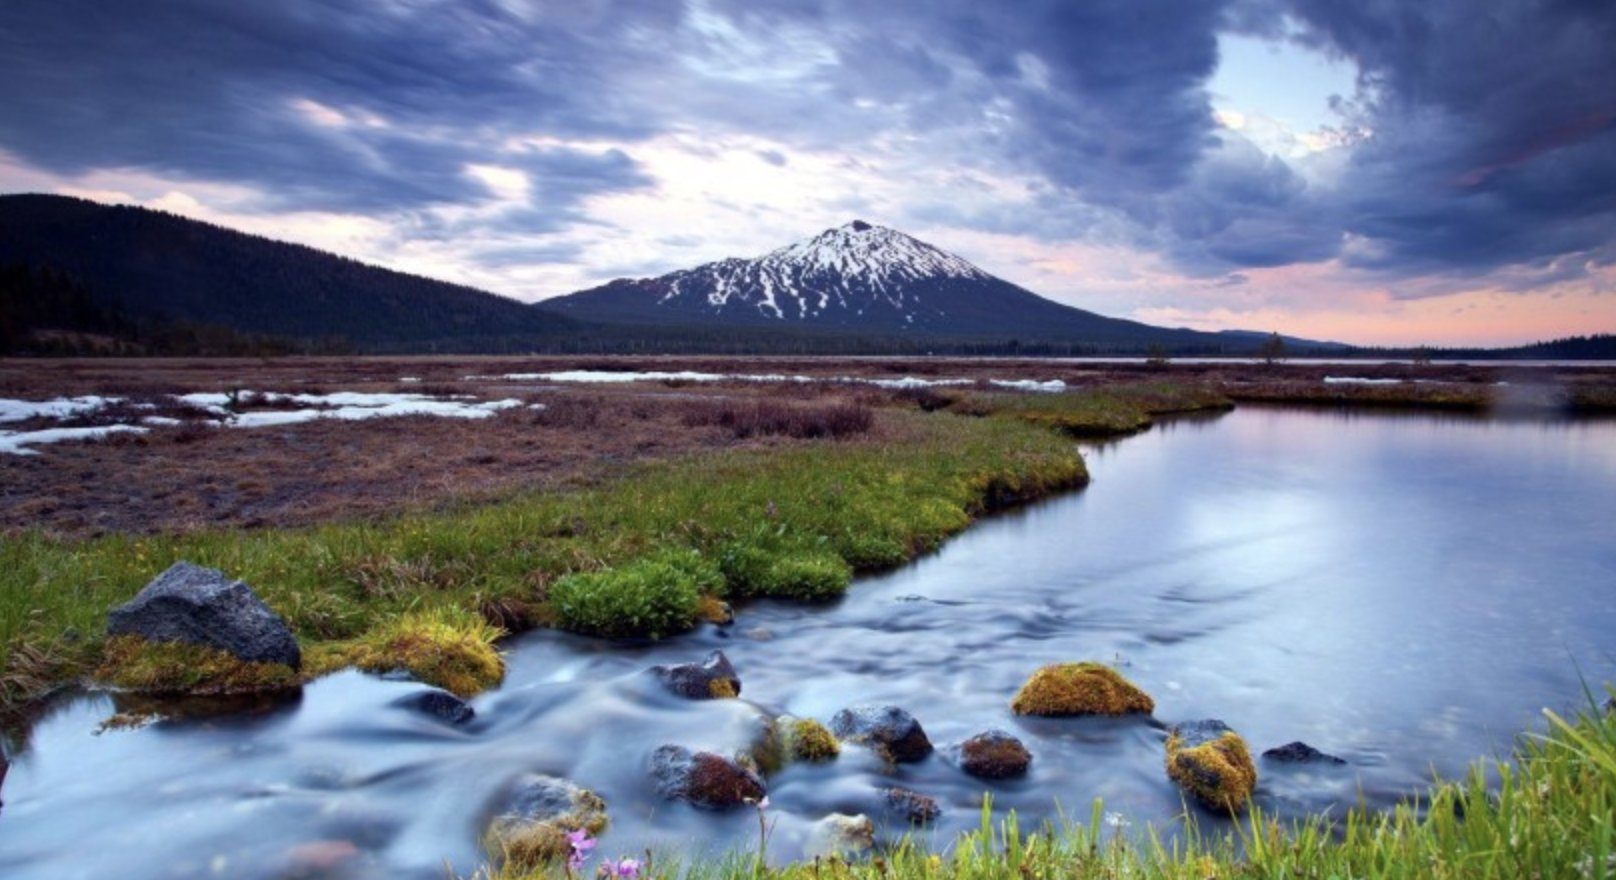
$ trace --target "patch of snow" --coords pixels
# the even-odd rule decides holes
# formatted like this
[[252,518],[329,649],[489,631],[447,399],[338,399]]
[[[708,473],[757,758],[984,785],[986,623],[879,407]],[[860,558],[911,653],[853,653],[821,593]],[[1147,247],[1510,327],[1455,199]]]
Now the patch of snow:
[[230,395],[225,393],[203,392],[197,392],[176,396],[175,399],[180,402],[204,410],[214,415],[225,416],[229,415],[229,410],[225,407],[231,400]]
[[149,426],[162,427],[180,425],[184,423],[183,420],[168,417],[158,416],[149,416],[141,419],[141,424]]
[[423,380],[419,377],[401,377],[398,381],[402,383],[418,383]]
[[[577,370],[545,373],[516,373],[497,376],[467,376],[468,380],[546,381],[583,384],[669,381],[714,382],[724,381],[809,383],[819,381],[847,384],[865,384],[890,389],[903,389],[971,385],[974,380],[961,378],[927,379],[909,376],[893,379],[840,376],[834,377],[789,376],[780,374],[721,374],[686,371],[676,372],[629,372]],[[1062,380],[995,380],[990,380],[993,385],[1009,389],[1043,392],[1058,392],[1066,390],[1067,386]]]
[[890,389],[905,389],[948,386],[967,385],[973,380],[963,379],[945,379],[931,380],[908,376],[897,379],[862,379],[847,377],[839,378],[831,381],[851,383],[864,383]]
[[1386,385],[1402,384],[1404,380],[1393,378],[1340,377],[1327,376],[1323,378],[1323,384]]
[[1043,382],[1035,380],[1004,380],[994,379],[990,381],[994,386],[1018,390],[1053,393],[1066,391],[1067,386],[1063,380],[1051,380]]
[[37,451],[26,447],[73,440],[96,439],[114,433],[145,433],[148,429],[142,427],[127,425],[112,425],[110,426],[71,428],[58,428],[21,432],[8,432],[0,431],[0,453],[7,453],[19,455],[37,455]]
[[[338,406],[334,408],[248,412],[235,415],[228,423],[232,427],[249,428],[290,425],[324,418],[350,421],[418,415],[476,419],[487,418],[502,410],[522,406],[521,401],[514,399],[480,402],[432,399],[416,395],[355,394],[352,396],[367,399],[367,403]],[[308,395],[297,397],[339,398],[344,394],[318,396]],[[408,398],[379,401],[375,398]]]
[[62,419],[97,410],[122,400],[116,397],[82,396],[70,398],[59,398],[43,401],[30,401],[11,399],[0,399],[0,422],[20,421],[33,418],[49,418]]

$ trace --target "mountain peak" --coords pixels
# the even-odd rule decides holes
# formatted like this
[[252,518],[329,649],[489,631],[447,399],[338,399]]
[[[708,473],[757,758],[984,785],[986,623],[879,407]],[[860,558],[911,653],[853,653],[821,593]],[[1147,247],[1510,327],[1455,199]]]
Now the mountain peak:
[[860,232],[867,231],[873,228],[872,226],[864,221],[855,218],[848,226],[853,232]]

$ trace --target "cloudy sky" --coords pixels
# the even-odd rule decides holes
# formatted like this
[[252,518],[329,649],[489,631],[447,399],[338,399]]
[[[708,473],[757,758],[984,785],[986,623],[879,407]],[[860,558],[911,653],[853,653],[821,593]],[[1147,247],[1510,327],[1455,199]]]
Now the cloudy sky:
[[1047,297],[1110,315],[1206,329],[1245,328],[1364,343],[1499,344],[1616,329],[1616,4],[1608,0],[447,0],[0,0],[0,192],[45,191],[155,207],[529,300],[732,256],[753,256],[855,218],[902,229]]

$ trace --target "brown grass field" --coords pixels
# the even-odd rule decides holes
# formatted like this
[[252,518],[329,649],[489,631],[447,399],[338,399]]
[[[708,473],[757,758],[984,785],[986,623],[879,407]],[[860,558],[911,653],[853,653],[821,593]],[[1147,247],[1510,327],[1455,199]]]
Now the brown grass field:
[[[705,450],[811,442],[840,432],[880,442],[883,430],[859,411],[889,406],[926,406],[925,395],[846,383],[655,382],[580,385],[467,377],[582,369],[842,377],[1062,381],[1075,388],[1162,379],[1211,383],[1238,401],[1439,407],[1472,411],[1508,403],[1601,411],[1616,410],[1616,369],[1441,365],[1178,364],[1088,363],[1030,360],[635,357],[585,358],[370,357],[366,358],[0,360],[0,398],[35,400],[90,394],[124,397],[126,404],[156,405],[142,414],[179,417],[183,424],[97,440],[40,446],[36,456],[0,455],[0,532],[36,528],[67,537],[285,525],[368,518],[497,498],[511,493],[586,485],[608,478],[627,464]],[[222,429],[207,424],[201,412],[176,409],[167,394],[237,390],[294,393],[366,391],[469,395],[486,400],[513,398],[545,409],[514,408],[480,420],[417,416],[359,421],[322,420],[278,427]],[[102,424],[128,409],[62,422],[37,420],[0,426],[7,430]],[[1401,385],[1324,385],[1323,376],[1404,379]]]

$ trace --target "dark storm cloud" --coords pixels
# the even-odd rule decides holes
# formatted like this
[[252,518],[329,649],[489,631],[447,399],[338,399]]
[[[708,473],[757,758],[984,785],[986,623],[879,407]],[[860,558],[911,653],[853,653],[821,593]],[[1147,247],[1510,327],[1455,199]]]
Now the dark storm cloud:
[[[556,136],[639,137],[650,131],[642,114],[613,100],[595,65],[579,62],[610,47],[624,66],[637,57],[617,32],[613,17],[522,20],[488,4],[343,2],[239,3],[228,0],[167,0],[151,3],[105,3],[94,0],[8,0],[0,6],[0,80],[9,84],[0,111],[0,146],[35,166],[66,175],[101,168],[143,168],[187,178],[249,183],[263,190],[281,207],[377,210],[476,200],[484,195],[482,184],[462,172],[468,162],[487,161],[504,133],[539,132]],[[604,177],[581,176],[568,190],[609,189],[629,178],[614,168]],[[659,4],[647,4],[635,20],[654,21]]]
[[[1537,267],[1543,277],[1570,277],[1616,250],[1616,3],[1561,0],[1042,0],[990,3],[973,0],[566,0],[290,0],[276,4],[225,0],[0,0],[0,150],[64,177],[101,169],[141,169],[180,179],[246,184],[264,197],[263,211],[316,208],[387,214],[406,235],[447,239],[481,227],[514,234],[549,233],[583,221],[589,197],[655,185],[635,156],[640,145],[667,132],[720,149],[723,135],[756,135],[775,143],[751,152],[779,168],[798,150],[835,151],[866,168],[949,167],[1032,180],[1030,196],[1009,202],[985,190],[963,205],[923,191],[901,209],[908,217],[1053,240],[1099,240],[1153,249],[1200,276],[1332,258],[1396,277]],[[1363,90],[1343,105],[1347,124],[1369,131],[1338,179],[1321,185],[1214,124],[1207,84],[1216,67],[1220,31],[1296,40],[1358,65]],[[515,168],[529,175],[529,202],[443,219],[434,207],[487,205],[495,194],[467,165]],[[865,205],[865,193],[826,193],[826,203]],[[765,192],[738,210],[768,211]]]
[[1215,66],[1220,3],[1196,0],[983,3],[972,0],[894,0],[876,4],[847,0],[773,5],[744,0],[728,0],[717,6],[750,31],[764,34],[791,25],[820,28],[839,63],[824,73],[823,92],[843,107],[862,100],[878,106],[888,121],[914,133],[949,133],[960,156],[977,164],[1034,171],[1089,201],[1133,210],[1143,198],[1181,184],[1202,152],[1212,145],[1213,122],[1204,85]]
[[1348,263],[1393,274],[1480,274],[1505,266],[1541,267],[1545,281],[1568,276],[1568,267],[1610,258],[1616,250],[1616,50],[1616,4],[1529,0],[1340,3],[1329,0],[1288,0],[1263,6],[1248,3],[1240,20],[1245,28],[1279,33],[1288,13],[1301,41],[1353,61],[1362,71],[1354,121],[1374,134],[1356,150],[1339,186],[1319,208],[1330,211],[1343,231],[1362,238],[1362,245],[1345,251]]

